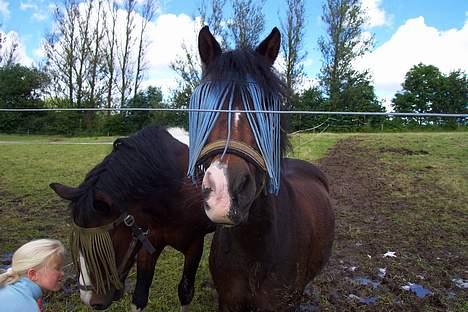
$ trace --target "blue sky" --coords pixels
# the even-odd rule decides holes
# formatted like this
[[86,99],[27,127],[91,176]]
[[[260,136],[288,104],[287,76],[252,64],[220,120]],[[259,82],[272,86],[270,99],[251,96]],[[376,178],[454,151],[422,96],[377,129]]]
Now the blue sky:
[[[460,68],[468,72],[468,0],[363,0],[363,5],[367,8],[370,19],[367,31],[375,34],[376,44],[374,50],[363,59],[356,63],[357,67],[370,69],[373,74],[377,94],[384,100],[388,101],[399,88],[406,72],[411,66],[420,62],[433,64],[445,72]],[[158,85],[167,90],[175,86],[175,74],[168,68],[169,63],[180,50],[180,44],[182,40],[189,43],[197,40],[192,17],[197,15],[196,9],[200,1],[176,0],[161,0],[159,13],[150,27],[151,37],[153,41],[150,51],[150,67],[146,77],[146,84]],[[0,17],[1,31],[17,37],[21,43],[21,62],[28,65],[40,61],[40,43],[45,33],[51,29],[53,0],[0,0]],[[308,54],[304,64],[308,76],[312,81],[317,75],[321,65],[320,54],[317,48],[317,38],[322,35],[325,27],[320,19],[323,0],[305,0],[307,21],[305,32],[305,49]],[[273,26],[279,26],[279,14],[285,10],[285,0],[266,0],[264,11],[267,20],[265,32],[265,37]]]

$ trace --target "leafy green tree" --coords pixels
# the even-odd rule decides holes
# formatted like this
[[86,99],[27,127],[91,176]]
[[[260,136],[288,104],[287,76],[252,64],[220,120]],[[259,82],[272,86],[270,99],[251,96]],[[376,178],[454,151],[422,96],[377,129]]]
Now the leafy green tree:
[[[159,124],[163,123],[164,117],[165,112],[155,111],[127,111],[125,114],[125,121],[131,132],[137,131],[150,124],[156,122]],[[162,92],[160,88],[150,86],[144,91],[139,92],[136,96],[129,101],[126,107],[131,108],[163,108],[164,106],[162,102]]]
[[437,94],[438,100],[434,102],[433,106],[431,111],[435,113],[467,113],[468,107],[468,78],[465,72],[461,70],[456,70],[443,77],[442,82],[440,84],[441,90]]
[[307,54],[303,50],[304,31],[305,21],[305,11],[304,0],[285,0],[288,9],[286,13],[285,21],[282,21],[281,26],[282,33],[281,48],[285,61],[284,65],[281,71],[286,81],[286,84],[291,91],[295,92],[304,75],[304,71],[302,62]]
[[352,65],[354,60],[366,54],[373,47],[373,37],[365,36],[364,31],[366,16],[362,8],[360,0],[326,0],[323,9],[322,20],[326,26],[326,35],[320,37],[318,43],[322,56],[322,66],[320,76],[321,84],[330,102],[330,109],[334,111],[346,108],[341,106],[344,102],[342,96],[346,88],[353,84],[353,80],[365,73],[360,73],[354,69]]
[[[402,90],[397,92],[392,102],[394,110],[398,112],[433,113],[466,113],[468,100],[468,83],[466,74],[460,70],[444,75],[436,66],[419,63],[411,68],[407,73],[404,81],[402,85]],[[417,118],[419,124],[430,121],[442,125],[448,124],[455,125],[455,119],[443,119],[438,118],[432,119],[427,119]],[[405,120],[410,121],[414,120],[414,118],[406,118]]]
[[[189,105],[190,98],[193,90],[189,85],[185,85],[185,87],[181,86],[176,90],[173,93],[171,101],[172,105],[171,108],[187,109]],[[169,117],[169,125],[174,126],[180,127],[188,129],[188,112],[173,112]]]
[[[314,86],[305,90],[300,94],[296,94],[292,96],[291,101],[292,105],[296,111],[322,111],[326,110],[325,105],[326,101],[319,87]],[[293,114],[289,120],[289,125],[291,130],[294,131],[312,129],[316,127],[322,123],[327,119],[327,116],[321,115],[297,114]]]
[[[34,68],[30,68],[17,64],[0,67],[0,108],[41,108],[43,103],[40,97],[42,91],[48,83],[47,76],[42,72]],[[0,131],[6,132],[21,131],[36,131],[42,125],[34,121],[38,119],[46,115],[41,113],[15,112],[5,112],[0,115]]]
[[402,85],[402,91],[397,93],[393,101],[393,105],[396,112],[411,112],[424,113],[432,111],[432,106],[436,107],[440,105],[440,98],[438,94],[441,90],[441,85],[443,76],[439,69],[432,65],[425,65],[421,63],[412,67],[405,76],[405,80]]

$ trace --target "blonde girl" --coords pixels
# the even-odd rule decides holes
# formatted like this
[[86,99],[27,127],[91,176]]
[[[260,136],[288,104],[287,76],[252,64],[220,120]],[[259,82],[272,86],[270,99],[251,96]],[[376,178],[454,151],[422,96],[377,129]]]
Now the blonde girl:
[[63,271],[64,257],[64,248],[61,242],[57,240],[47,239],[37,239],[29,242],[20,247],[13,255],[12,260],[12,266],[4,273],[0,275],[0,311],[18,312],[41,311],[38,302],[45,290],[53,291],[57,291],[61,289],[61,283],[64,275]]

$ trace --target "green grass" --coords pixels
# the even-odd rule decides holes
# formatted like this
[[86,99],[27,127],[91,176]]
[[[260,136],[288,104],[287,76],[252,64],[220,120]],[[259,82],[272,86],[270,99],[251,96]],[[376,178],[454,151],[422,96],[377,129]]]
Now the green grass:
[[[461,132],[456,133],[411,133],[388,135],[373,135],[364,144],[368,149],[380,152],[382,162],[387,165],[383,168],[387,175],[393,177],[393,181],[398,184],[395,191],[392,195],[395,201],[407,201],[411,198],[412,209],[403,210],[394,216],[395,221],[410,228],[417,225],[419,231],[426,233],[426,238],[436,245],[443,247],[447,245],[447,241],[457,240],[465,235],[468,227],[468,207],[466,203],[468,187],[468,134]],[[457,243],[468,250],[468,242],[465,240]],[[407,241],[411,241],[411,237],[408,237]]]
[[330,148],[339,140],[351,136],[351,134],[346,134],[324,133],[319,134],[303,133],[299,133],[290,136],[290,140],[293,150],[288,153],[288,157],[298,158],[309,161],[314,162],[321,158],[325,156]]

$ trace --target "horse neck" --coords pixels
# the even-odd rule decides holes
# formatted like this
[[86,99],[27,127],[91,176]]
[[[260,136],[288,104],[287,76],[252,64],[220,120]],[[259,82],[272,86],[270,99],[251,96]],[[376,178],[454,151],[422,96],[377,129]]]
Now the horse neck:
[[181,185],[176,195],[173,199],[172,208],[172,212],[183,215],[190,215],[195,211],[198,215],[201,211],[204,215],[203,206],[203,197],[201,191],[201,186],[192,182],[191,178],[184,176],[182,179]]

